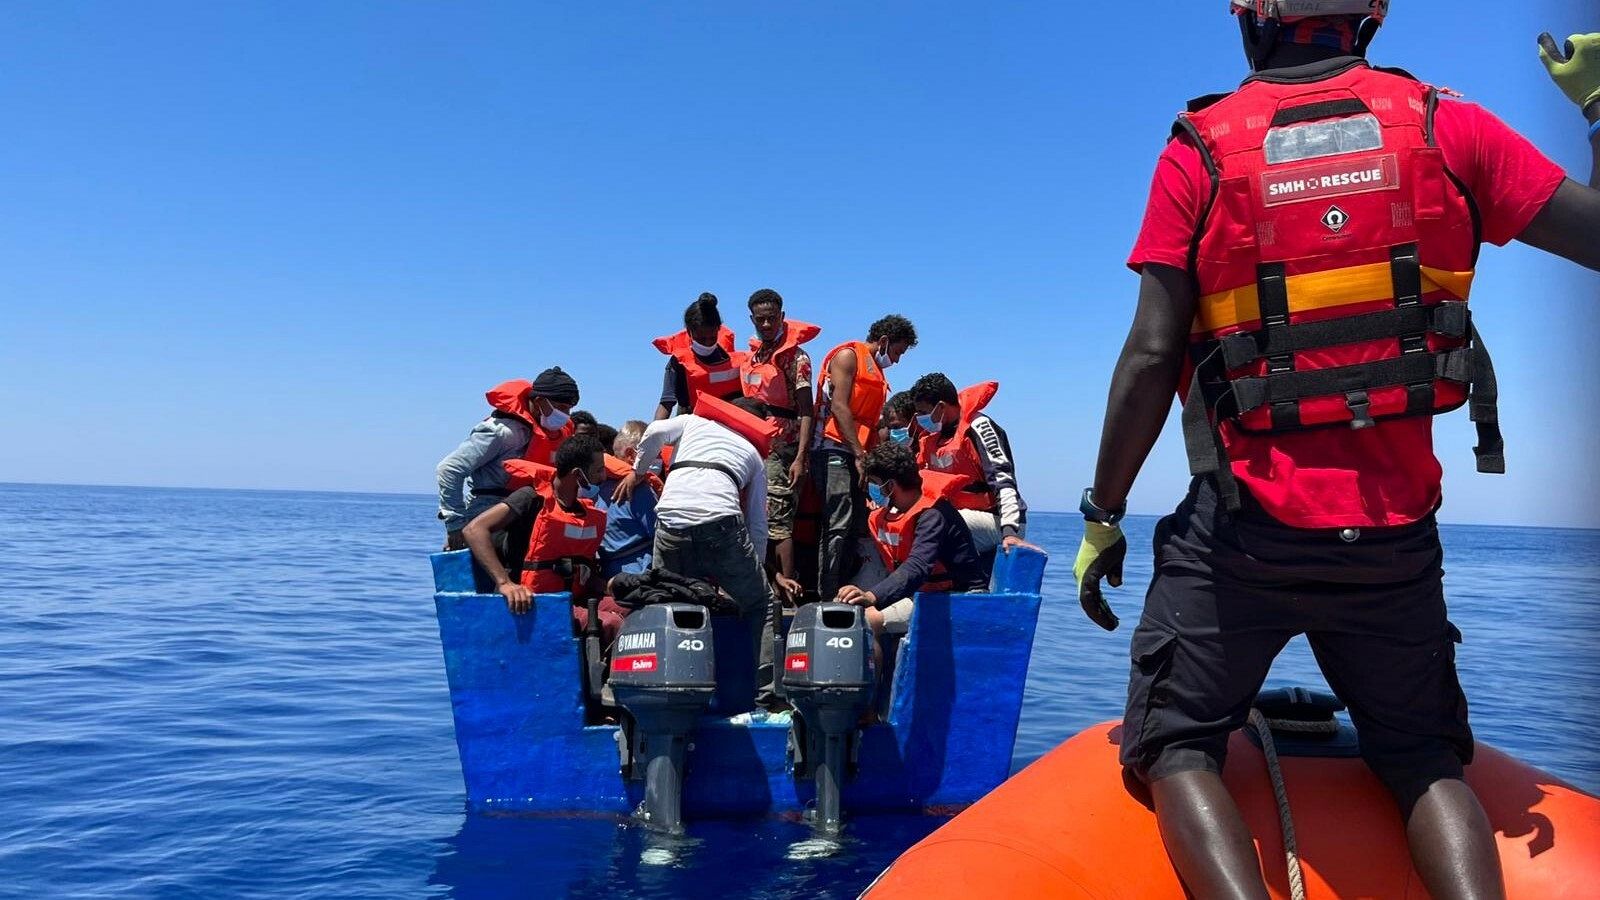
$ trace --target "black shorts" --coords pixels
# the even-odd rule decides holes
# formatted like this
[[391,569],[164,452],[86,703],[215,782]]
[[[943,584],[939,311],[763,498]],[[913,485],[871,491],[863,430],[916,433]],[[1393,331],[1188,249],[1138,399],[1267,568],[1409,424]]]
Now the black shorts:
[[1246,497],[1246,508],[1230,516],[1220,508],[1213,482],[1198,478],[1175,513],[1159,521],[1155,534],[1155,573],[1132,644],[1129,692],[1121,746],[1121,761],[1146,781],[1193,769],[1221,772],[1229,733],[1242,726],[1275,657],[1292,637],[1304,633],[1332,691],[1346,704],[1360,737],[1362,756],[1407,808],[1439,778],[1459,778],[1474,749],[1466,702],[1455,672],[1455,646],[1461,635],[1447,619],[1442,586],[1442,551],[1433,517],[1405,527],[1364,529],[1355,534],[1292,528],[1270,518]]

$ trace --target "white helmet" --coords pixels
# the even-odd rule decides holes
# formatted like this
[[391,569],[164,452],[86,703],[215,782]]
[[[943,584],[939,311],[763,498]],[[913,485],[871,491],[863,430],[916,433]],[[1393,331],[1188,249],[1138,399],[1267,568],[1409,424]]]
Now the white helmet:
[[1259,19],[1289,22],[1308,17],[1333,16],[1361,16],[1381,22],[1386,16],[1389,0],[1230,0],[1230,7],[1235,14],[1250,12]]

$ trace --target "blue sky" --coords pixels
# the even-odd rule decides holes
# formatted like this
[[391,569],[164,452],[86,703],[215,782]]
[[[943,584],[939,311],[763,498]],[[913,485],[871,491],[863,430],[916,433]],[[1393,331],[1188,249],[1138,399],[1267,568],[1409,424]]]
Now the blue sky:
[[[1130,319],[1137,279],[1124,269],[1155,157],[1184,99],[1235,85],[1244,66],[1223,2],[1168,2],[1143,5],[1144,21],[1089,21],[1076,13],[1099,5],[1050,3],[154,3],[40,3],[8,6],[0,101],[8,126],[0,157],[7,179],[0,235],[1,480],[431,492],[433,466],[483,414],[485,388],[558,362],[581,380],[585,406],[610,421],[649,416],[664,362],[648,341],[676,329],[683,307],[703,289],[718,293],[743,339],[742,299],[759,286],[781,290],[793,315],[825,326],[818,353],[890,311],[913,317],[923,341],[890,376],[902,388],[925,370],[1003,382],[991,412],[1010,431],[1029,503],[1039,509],[1071,509],[1092,471],[1109,374]],[[1474,307],[1499,363],[1512,475],[1473,476],[1465,415],[1440,423],[1449,520],[1600,525],[1600,404],[1592,336],[1600,326],[1600,279],[1522,247],[1485,251]],[[1534,36],[1600,26],[1582,0],[1504,3],[1399,1],[1372,54],[1488,105],[1581,178],[1589,165],[1581,121],[1536,62]],[[1131,497],[1135,512],[1169,510],[1187,482],[1176,428],[1170,428]]]

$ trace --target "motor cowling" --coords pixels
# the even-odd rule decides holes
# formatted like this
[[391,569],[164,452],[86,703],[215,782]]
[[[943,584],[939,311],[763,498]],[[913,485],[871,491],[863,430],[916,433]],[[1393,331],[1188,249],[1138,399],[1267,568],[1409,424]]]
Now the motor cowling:
[[616,702],[630,714],[623,745],[624,772],[632,779],[645,781],[645,797],[636,814],[646,824],[666,831],[681,832],[681,790],[687,747],[697,718],[707,710],[715,692],[714,648],[709,613],[703,606],[680,603],[649,605],[629,615],[614,645],[608,681]]
[[848,760],[853,756],[863,715],[870,708],[876,685],[872,635],[862,608],[838,603],[816,603],[802,606],[795,615],[785,643],[782,681],[785,695],[796,711],[791,727],[790,746],[795,776],[814,778],[816,792],[815,826],[827,832],[837,831],[841,822],[840,793]]

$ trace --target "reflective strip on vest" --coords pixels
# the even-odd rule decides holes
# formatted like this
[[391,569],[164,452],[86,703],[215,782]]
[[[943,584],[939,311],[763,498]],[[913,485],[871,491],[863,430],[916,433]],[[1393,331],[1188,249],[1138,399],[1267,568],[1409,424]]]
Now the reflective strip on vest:
[[739,371],[735,368],[728,368],[719,370],[708,370],[707,376],[707,380],[713,383],[725,382],[739,377]]
[[[1284,279],[1289,299],[1289,312],[1293,314],[1393,299],[1392,264],[1382,262],[1290,276]],[[1258,323],[1261,318],[1257,284],[1252,283],[1231,290],[1214,293],[1201,298],[1194,333],[1201,334],[1231,326]],[[1474,271],[1454,272],[1421,266],[1423,295],[1441,291],[1458,300],[1466,300],[1474,277]]]
[[563,530],[564,537],[575,540],[592,540],[596,538],[598,534],[596,526],[583,526],[572,524],[565,524]]

